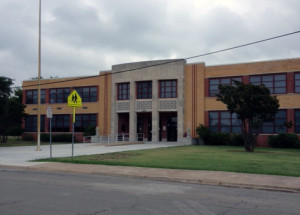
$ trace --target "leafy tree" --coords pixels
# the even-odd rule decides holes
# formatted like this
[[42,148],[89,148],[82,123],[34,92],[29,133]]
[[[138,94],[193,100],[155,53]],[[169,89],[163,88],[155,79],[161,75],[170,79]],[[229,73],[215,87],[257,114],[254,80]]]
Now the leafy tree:
[[14,91],[14,96],[11,97],[12,89],[11,87],[13,83],[12,79],[2,76],[0,78],[0,135],[0,142],[3,142],[2,143],[7,141],[7,136],[10,135],[21,135],[23,131],[22,126],[22,119],[26,116],[24,112],[25,107],[22,103],[22,90],[18,89]]
[[273,118],[277,112],[279,107],[279,102],[276,96],[271,96],[269,89],[264,86],[258,86],[250,84],[244,84],[238,81],[234,81],[235,86],[219,85],[219,94],[217,94],[217,100],[222,102],[227,105],[228,112],[237,114],[237,118],[241,120],[242,126],[242,131],[244,142],[245,150],[248,152],[253,152],[257,134],[258,134],[258,129],[265,120]]

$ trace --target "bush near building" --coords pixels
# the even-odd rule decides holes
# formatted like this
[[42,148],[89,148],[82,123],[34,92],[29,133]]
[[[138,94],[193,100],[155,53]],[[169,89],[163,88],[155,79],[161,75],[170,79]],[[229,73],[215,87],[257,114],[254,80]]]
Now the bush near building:
[[300,142],[296,134],[285,134],[281,133],[283,134],[273,135],[269,136],[268,141],[268,143],[271,147],[276,148],[300,148]]

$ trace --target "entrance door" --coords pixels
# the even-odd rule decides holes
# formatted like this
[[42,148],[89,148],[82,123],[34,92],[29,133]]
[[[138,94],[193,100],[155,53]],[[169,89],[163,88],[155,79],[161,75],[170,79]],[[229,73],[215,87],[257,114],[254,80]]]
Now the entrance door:
[[164,142],[165,141],[177,141],[177,112],[161,112],[159,115],[159,140]]
[[139,141],[151,141],[152,139],[152,118],[151,113],[137,113],[137,136]]

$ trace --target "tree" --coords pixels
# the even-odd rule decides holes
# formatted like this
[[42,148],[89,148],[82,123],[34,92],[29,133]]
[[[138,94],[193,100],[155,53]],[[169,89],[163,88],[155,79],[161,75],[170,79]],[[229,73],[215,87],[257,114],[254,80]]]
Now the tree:
[[258,86],[250,84],[244,84],[238,81],[234,81],[234,86],[222,85],[219,86],[219,94],[217,94],[217,101],[220,101],[227,105],[227,108],[231,114],[233,113],[237,114],[237,118],[241,121],[242,127],[242,131],[244,142],[245,150],[248,152],[253,152],[257,134],[258,134],[258,129],[264,121],[268,120],[273,118],[277,112],[279,107],[279,102],[276,96],[271,96],[269,89],[264,86]]
[[3,142],[2,143],[7,141],[7,136],[11,134],[15,135],[19,135],[22,134],[22,119],[26,116],[24,111],[25,107],[22,103],[22,90],[18,89],[14,91],[14,96],[11,97],[13,80],[7,77],[1,76],[0,79],[0,135],[0,142]]

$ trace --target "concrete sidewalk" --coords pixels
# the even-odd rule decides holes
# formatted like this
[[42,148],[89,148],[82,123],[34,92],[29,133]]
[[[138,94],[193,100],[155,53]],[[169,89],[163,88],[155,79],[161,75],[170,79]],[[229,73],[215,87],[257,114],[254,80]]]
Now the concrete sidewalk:
[[67,172],[87,174],[100,174],[119,175],[123,176],[144,178],[158,180],[163,180],[179,182],[184,182],[211,185],[217,185],[237,187],[283,191],[296,192],[300,193],[300,177],[273,176],[269,175],[249,174],[228,172],[214,171],[177,170],[173,169],[149,168],[117,166],[95,165],[78,164],[56,163],[46,163],[32,166],[25,168],[32,170],[52,171]]
[[[46,163],[28,162],[29,160],[33,160],[39,158],[49,158],[49,146],[42,146],[42,151],[36,152],[34,147],[14,147],[0,148],[0,168],[10,168],[25,169],[39,171],[49,171],[68,172],[84,174],[100,174],[119,175],[123,176],[144,178],[158,180],[164,180],[180,182],[196,183],[201,184],[216,185],[262,189],[281,191],[297,192],[300,193],[300,177],[273,176],[269,175],[249,174],[226,172],[217,171],[181,170],[170,169],[150,168],[115,166],[77,164],[55,163],[50,162]],[[74,156],[80,155],[97,154],[101,154],[113,152],[135,150],[157,148],[175,146],[179,144],[144,144],[108,147],[91,144],[76,144]],[[70,156],[71,151],[70,144],[65,145],[55,145],[53,149],[53,157]]]

